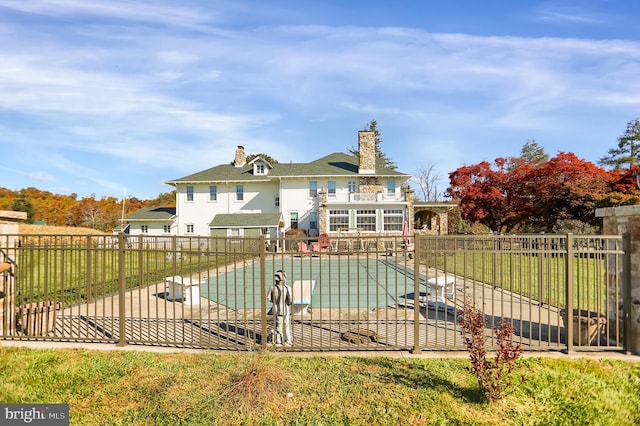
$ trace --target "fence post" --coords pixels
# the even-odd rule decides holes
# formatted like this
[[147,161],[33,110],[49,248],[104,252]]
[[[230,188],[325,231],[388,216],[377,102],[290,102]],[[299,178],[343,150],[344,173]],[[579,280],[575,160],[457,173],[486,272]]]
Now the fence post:
[[565,297],[566,297],[564,321],[565,329],[565,335],[567,348],[566,349],[566,353],[571,353],[573,350],[573,335],[574,331],[573,310],[574,288],[573,269],[573,259],[574,255],[573,244],[573,234],[569,233],[566,236],[566,256],[565,260],[566,274],[566,292]]
[[267,350],[267,319],[266,296],[266,253],[265,236],[261,234],[259,242],[260,264],[260,273],[261,315],[261,350]]
[[623,255],[622,288],[623,310],[623,351],[628,355],[632,354],[631,347],[631,329],[632,325],[631,312],[631,299],[632,295],[631,288],[631,235],[629,232],[625,232],[622,237],[623,239]]
[[121,232],[118,235],[118,273],[119,287],[118,296],[119,308],[118,312],[119,322],[119,341],[117,346],[127,346],[126,335],[126,312],[125,314],[126,306],[126,260],[125,255],[126,243],[125,234]]
[[420,235],[416,234],[414,238],[414,347],[412,351],[413,354],[422,354],[420,343],[420,265],[422,257],[421,252],[421,246]]
[[92,255],[91,236],[87,234],[86,239],[86,250],[85,248],[86,256],[85,262],[86,260],[85,268],[86,274],[85,283],[87,303],[93,302],[94,296],[94,287],[92,284],[93,281],[92,276]]

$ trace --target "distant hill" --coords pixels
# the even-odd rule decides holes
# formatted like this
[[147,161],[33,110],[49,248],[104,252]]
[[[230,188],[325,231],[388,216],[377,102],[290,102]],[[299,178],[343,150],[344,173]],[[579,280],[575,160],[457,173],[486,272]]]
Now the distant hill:
[[[140,200],[134,197],[130,197],[125,200],[124,213],[122,199],[114,197],[104,197],[98,198],[94,196],[78,198],[77,194],[66,195],[56,194],[31,187],[15,191],[0,187],[0,210],[18,211],[27,213],[27,223],[31,224],[40,222],[47,225],[77,228],[81,228],[90,229],[109,233],[115,228],[120,225],[122,217],[143,207],[169,207],[175,205],[175,191],[164,193],[151,200]],[[44,228],[38,228],[37,232],[41,233]]]

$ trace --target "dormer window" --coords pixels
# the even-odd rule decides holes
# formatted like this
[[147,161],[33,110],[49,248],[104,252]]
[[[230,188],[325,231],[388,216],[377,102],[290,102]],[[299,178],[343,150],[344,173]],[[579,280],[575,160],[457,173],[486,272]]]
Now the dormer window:
[[250,164],[252,165],[253,169],[253,174],[256,175],[267,175],[269,171],[272,167],[270,163],[259,157],[258,157],[253,160],[252,160]]

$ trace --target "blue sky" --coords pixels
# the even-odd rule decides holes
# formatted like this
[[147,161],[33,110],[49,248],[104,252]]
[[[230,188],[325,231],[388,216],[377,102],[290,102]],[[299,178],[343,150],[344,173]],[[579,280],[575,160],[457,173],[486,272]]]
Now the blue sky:
[[236,145],[243,145],[248,153],[266,153],[281,162],[305,162],[357,146],[357,131],[376,118],[383,139],[382,150],[407,174],[433,165],[443,191],[448,183],[448,173],[461,166],[518,154],[523,144],[534,138],[551,156],[566,150],[594,163],[616,145],[628,122],[640,117],[640,4],[637,0],[529,1],[449,1],[273,0],[269,1],[159,0],[0,0],[0,186],[15,190],[31,186],[56,193],[83,196],[134,196],[144,200],[173,189],[162,182],[233,160]]

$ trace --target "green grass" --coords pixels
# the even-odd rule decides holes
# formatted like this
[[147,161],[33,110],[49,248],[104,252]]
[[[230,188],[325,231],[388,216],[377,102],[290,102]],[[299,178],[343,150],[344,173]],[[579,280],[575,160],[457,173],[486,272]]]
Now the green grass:
[[[507,252],[462,252],[431,254],[425,258],[427,265],[461,276],[532,298],[550,305],[562,307],[566,305],[565,295],[567,271],[565,255],[535,255]],[[572,262],[573,273],[574,305],[596,311],[603,311],[606,292],[606,258],[582,257],[575,257]]]
[[[68,245],[61,247],[29,247],[19,250],[17,275],[19,302],[27,302],[47,300],[61,301],[66,305],[85,302],[101,296],[114,294],[119,288],[119,274],[120,262],[118,250],[114,249],[95,248],[80,245],[72,246]],[[223,255],[200,256],[196,255],[185,255],[182,259],[166,258],[166,250],[127,250],[124,257],[125,287],[129,289],[158,282],[167,276],[191,274],[212,269],[230,262],[229,258]]]
[[5,403],[69,403],[72,425],[230,425],[239,424],[358,425],[393,425],[397,424],[560,425],[640,425],[640,363],[616,360],[529,358],[519,359],[515,373],[524,380],[510,395],[494,403],[486,403],[466,359],[396,359],[381,357],[283,356],[268,354],[159,353],[131,351],[39,350],[12,347],[0,349],[0,400]]

